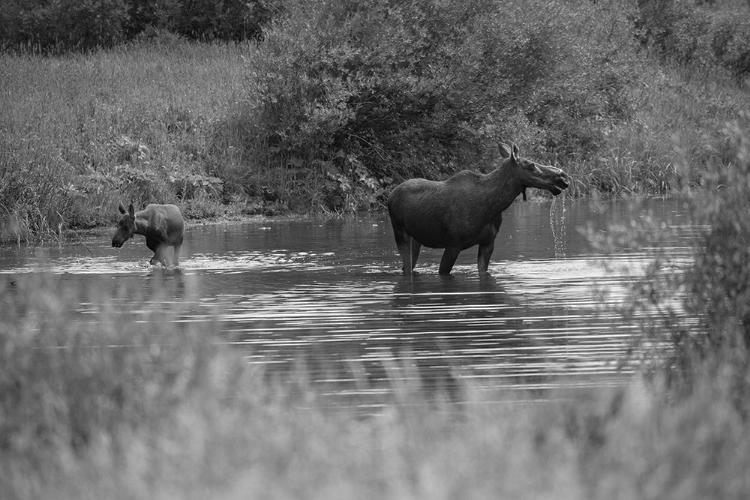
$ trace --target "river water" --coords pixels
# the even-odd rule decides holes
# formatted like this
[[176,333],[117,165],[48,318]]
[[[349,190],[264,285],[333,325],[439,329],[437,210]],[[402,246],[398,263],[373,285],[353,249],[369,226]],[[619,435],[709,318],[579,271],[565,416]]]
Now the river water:
[[[393,384],[414,383],[427,390],[450,394],[461,380],[475,379],[480,387],[530,390],[554,387],[583,388],[621,383],[628,372],[624,357],[635,328],[605,306],[619,303],[640,267],[650,260],[651,248],[627,249],[605,256],[593,251],[580,227],[591,227],[594,233],[605,233],[612,222],[626,223],[649,214],[673,233],[666,243],[677,262],[690,260],[696,228],[682,199],[654,199],[643,201],[635,208],[624,202],[564,201],[561,197],[552,202],[515,202],[505,213],[490,267],[491,278],[479,278],[476,268],[476,247],[462,252],[449,278],[436,274],[442,251],[423,248],[416,276],[402,276],[390,223],[385,213],[337,218],[264,219],[251,222],[188,226],[179,270],[165,270],[147,265],[151,255],[140,235],[119,249],[111,249],[111,234],[70,239],[65,245],[43,247],[5,246],[0,250],[0,279],[15,279],[44,270],[84,287],[96,280],[109,280],[114,291],[126,283],[159,297],[165,307],[181,306],[178,321],[199,322],[219,317],[222,341],[242,349],[249,359],[270,373],[287,374],[303,365],[308,376],[334,396],[352,399],[382,395],[393,389]],[[98,304],[80,304],[81,311],[95,310]]]

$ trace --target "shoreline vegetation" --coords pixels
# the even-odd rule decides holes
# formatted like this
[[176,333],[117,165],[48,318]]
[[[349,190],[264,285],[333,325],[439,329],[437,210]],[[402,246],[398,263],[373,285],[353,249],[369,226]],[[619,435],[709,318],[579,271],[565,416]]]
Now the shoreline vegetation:
[[[63,51],[64,45],[45,46],[39,36],[21,47],[6,40],[0,58],[0,180],[0,240],[35,242],[53,239],[62,231],[113,224],[118,203],[177,203],[189,220],[265,214],[346,213],[381,209],[390,190],[404,179],[420,176],[439,180],[465,168],[487,172],[498,162],[498,141],[513,142],[538,161],[562,167],[574,180],[567,197],[684,193],[704,187],[704,175],[713,164],[726,165],[734,156],[725,128],[749,107],[750,27],[733,13],[750,9],[740,2],[541,2],[533,0],[452,2],[374,2],[364,6],[348,2],[287,0],[263,11],[262,34],[248,40],[199,42],[154,25],[135,36],[97,48]],[[15,26],[9,10],[0,21]]]
[[306,2],[289,0],[258,41],[196,43],[162,32],[155,37],[83,53],[43,54],[8,50],[0,56],[0,216],[4,240],[39,242],[68,229],[110,225],[118,203],[176,202],[195,220],[241,213],[375,210],[392,185],[409,176],[441,177],[467,165],[489,168],[497,139],[515,142],[535,158],[562,166],[577,180],[571,196],[688,193],[697,233],[694,258],[680,274],[667,249],[641,238],[670,231],[645,217],[589,237],[601,249],[654,248],[654,257],[616,310],[626,324],[638,324],[631,348],[636,374],[626,386],[571,393],[548,392],[531,405],[466,382],[452,397],[428,396],[405,366],[385,366],[393,390],[374,416],[332,403],[302,367],[287,379],[273,378],[222,341],[219,317],[200,322],[174,321],[190,307],[136,283],[103,281],[78,289],[60,276],[35,273],[0,282],[0,499],[370,498],[374,499],[531,498],[705,499],[750,497],[750,166],[750,122],[745,55],[746,2],[538,2],[533,0],[501,2]]

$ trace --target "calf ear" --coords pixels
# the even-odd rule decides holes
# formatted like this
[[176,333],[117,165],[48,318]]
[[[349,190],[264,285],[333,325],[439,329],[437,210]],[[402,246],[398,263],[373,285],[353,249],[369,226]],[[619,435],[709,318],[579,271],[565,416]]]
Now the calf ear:
[[132,217],[136,216],[135,215],[134,207],[132,203],[129,205],[128,212],[131,217]]
[[119,211],[121,214],[125,214],[126,212],[126,211],[123,205],[120,202],[118,209],[119,207]]
[[506,144],[501,142],[498,145],[500,152],[500,153],[503,158],[507,158],[511,157],[512,153],[511,147]]
[[519,153],[518,147],[514,144],[512,147],[512,156],[511,156],[514,162],[517,162],[518,160],[518,151]]

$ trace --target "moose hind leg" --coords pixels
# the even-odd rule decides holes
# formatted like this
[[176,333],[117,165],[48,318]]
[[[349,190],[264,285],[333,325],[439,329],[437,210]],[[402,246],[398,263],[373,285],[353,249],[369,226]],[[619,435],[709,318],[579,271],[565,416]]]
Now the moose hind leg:
[[408,275],[412,273],[416,264],[422,245],[409,235],[407,235],[406,238],[401,241],[397,242],[398,249],[402,260],[402,269],[404,274]]
[[402,260],[402,270],[405,275],[410,275],[414,268],[421,249],[421,244],[416,241],[412,236],[401,227],[394,224],[393,230],[398,251]]

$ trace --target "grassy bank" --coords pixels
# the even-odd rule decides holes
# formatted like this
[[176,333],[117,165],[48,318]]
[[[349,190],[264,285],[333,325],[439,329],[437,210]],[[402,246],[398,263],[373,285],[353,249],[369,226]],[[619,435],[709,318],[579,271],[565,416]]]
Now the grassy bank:
[[131,200],[137,204],[154,201],[175,202],[182,198],[189,214],[193,202],[198,215],[203,215],[201,207],[220,204],[221,182],[206,173],[210,165],[205,159],[212,135],[212,124],[224,116],[242,92],[242,51],[230,46],[189,44],[176,40],[162,40],[162,43],[98,52],[94,54],[51,58],[32,56],[2,55],[3,106],[0,166],[3,182],[0,194],[5,237],[17,235],[22,239],[45,236],[58,230],[60,224],[66,227],[87,227],[111,222],[119,201]]
[[[527,156],[564,167],[575,179],[568,195],[675,192],[701,186],[703,173],[713,164],[725,165],[734,152],[722,127],[750,105],[750,97],[743,85],[741,27],[725,14],[737,5],[689,8],[684,1],[659,26],[642,27],[648,1],[640,7],[613,2],[580,3],[516,0],[502,4],[485,0],[435,3],[415,0],[393,7],[386,1],[361,6],[335,1],[307,2],[288,0],[259,42],[200,44],[161,31],[156,37],[104,50],[51,57],[14,52],[0,55],[0,239],[35,241],[58,237],[61,230],[113,223],[118,202],[177,202],[190,219],[264,213],[377,210],[394,184],[413,176],[442,178],[463,167],[486,171],[497,161],[497,140],[516,142]],[[726,29],[723,45],[703,36],[701,57],[687,57],[688,42],[678,29],[691,20],[708,20]]]

